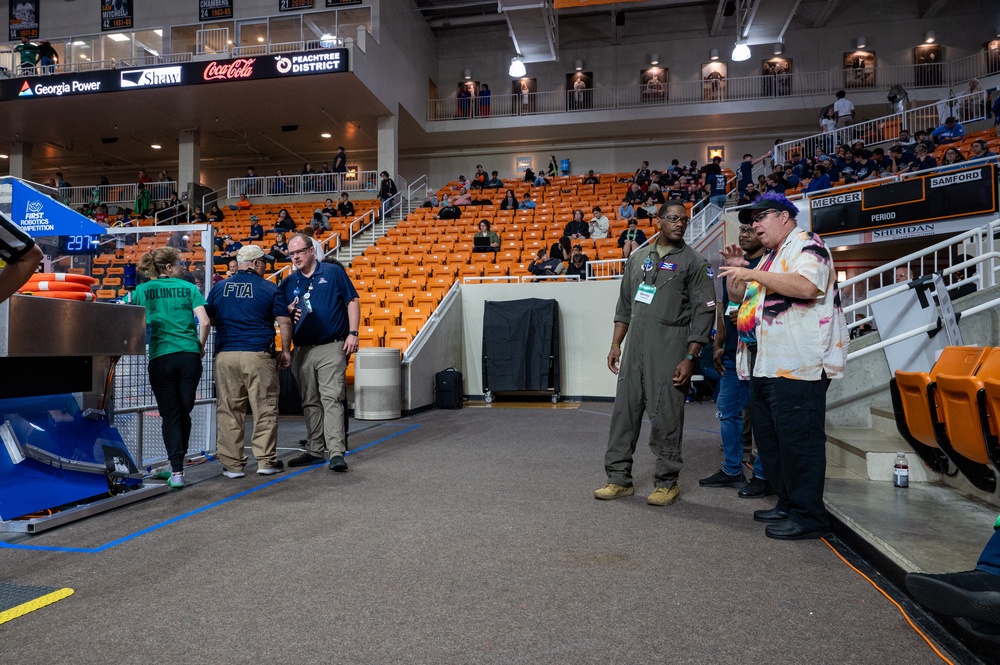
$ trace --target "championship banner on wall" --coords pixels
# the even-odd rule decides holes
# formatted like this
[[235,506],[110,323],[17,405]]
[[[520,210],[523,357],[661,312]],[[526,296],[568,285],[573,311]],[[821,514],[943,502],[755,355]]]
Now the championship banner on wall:
[[101,5],[101,26],[102,32],[125,30],[133,30],[134,25],[133,0],[102,0]]
[[894,234],[889,230],[877,231],[903,225],[916,228],[936,221],[994,213],[998,210],[996,165],[988,164],[961,170],[950,170],[907,179],[900,182],[812,198],[810,204],[812,231],[824,235],[866,231],[871,231],[881,239],[889,239]]
[[39,38],[39,8],[40,0],[9,0],[9,41],[19,41],[23,35],[33,39]]
[[203,21],[224,20],[233,18],[233,0],[199,0],[199,20]]
[[0,101],[30,98],[56,97],[107,92],[129,91],[137,89],[217,83],[231,81],[285,78],[316,74],[348,72],[348,49],[339,48],[296,53],[184,63],[151,67],[113,70],[99,70],[68,74],[0,80]]

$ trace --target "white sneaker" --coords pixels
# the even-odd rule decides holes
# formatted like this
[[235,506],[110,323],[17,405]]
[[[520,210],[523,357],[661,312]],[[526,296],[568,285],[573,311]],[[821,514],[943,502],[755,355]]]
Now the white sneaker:
[[284,460],[277,460],[274,466],[270,467],[264,467],[258,468],[256,473],[259,475],[265,475],[265,476],[277,474],[281,472],[284,468]]
[[172,473],[167,483],[169,487],[179,489],[184,487],[184,477],[183,472],[176,472]]
[[225,469],[222,473],[223,476],[233,479],[246,477],[244,471],[230,471]]

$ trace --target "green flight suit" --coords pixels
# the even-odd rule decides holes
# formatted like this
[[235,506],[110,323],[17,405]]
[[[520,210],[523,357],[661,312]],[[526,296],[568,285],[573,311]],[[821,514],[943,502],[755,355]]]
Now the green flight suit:
[[[620,365],[605,462],[608,482],[624,486],[632,486],[632,460],[645,412],[651,421],[650,448],[657,457],[654,479],[655,487],[675,487],[682,464],[681,452],[685,393],[673,386],[673,377],[691,342],[707,344],[715,319],[715,290],[710,265],[700,254],[685,244],[679,248],[670,247],[661,258],[654,244],[633,253],[627,261],[614,320],[629,325],[627,339]],[[638,286],[644,282],[656,289],[649,304],[636,300]]]

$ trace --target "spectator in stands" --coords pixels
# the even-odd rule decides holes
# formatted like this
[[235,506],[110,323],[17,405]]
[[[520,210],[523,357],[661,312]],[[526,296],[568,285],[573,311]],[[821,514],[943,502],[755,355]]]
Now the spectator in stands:
[[794,188],[798,186],[802,180],[796,171],[796,168],[790,163],[785,163],[782,176],[784,186],[785,184],[786,188]]
[[213,203],[209,210],[208,217],[208,222],[222,222],[225,216],[223,212],[217,204]]
[[140,219],[144,219],[151,214],[153,210],[151,194],[146,188],[144,183],[141,182],[137,184],[137,193],[133,210],[136,217]]
[[746,184],[746,188],[738,200],[738,205],[742,206],[752,203],[758,199],[761,195],[753,181],[751,181]]
[[[712,172],[706,172],[704,190],[708,196],[709,202],[719,208],[724,209],[727,201],[726,178],[721,171],[721,167],[718,167],[719,162],[713,160],[713,164],[719,168],[718,173]],[[708,164],[705,168],[709,168]]]
[[440,203],[437,194],[434,190],[428,190],[429,192],[428,196],[424,200],[422,207],[429,208],[436,208],[440,206]]
[[536,176],[534,171],[529,167],[524,170],[523,182],[528,183],[533,183]]
[[306,162],[303,167],[301,175],[301,180],[304,192],[311,192],[315,191],[315,169],[312,167],[310,162]]
[[618,240],[618,246],[622,249],[624,258],[628,258],[634,250],[645,243],[647,239],[643,231],[638,228],[638,220],[633,217],[628,220],[628,226],[621,234]]
[[961,141],[965,134],[964,127],[956,121],[955,117],[949,116],[942,125],[931,132],[931,139],[938,145]]
[[222,237],[223,241],[223,248],[222,253],[223,263],[227,263],[231,260],[235,260],[238,251],[243,246],[241,242],[233,239],[231,235],[227,234]]
[[994,101],[991,111],[994,117],[994,131],[997,136],[1000,137],[1000,95],[997,95],[997,99]]
[[765,175],[761,174],[762,175],[758,175],[757,182],[757,189],[760,191],[766,191],[767,183]]
[[497,190],[503,186],[503,182],[498,176],[498,171],[495,170],[491,172],[491,176],[486,183],[485,187],[489,189],[493,189]]
[[[936,148],[936,143],[930,138],[928,130],[918,130],[914,135],[917,144],[923,143],[927,148],[931,154]],[[914,153],[916,153],[916,146],[914,146]]]
[[599,178],[592,169],[587,172],[589,173],[584,177],[582,184],[587,185],[594,185],[599,184]]
[[157,217],[158,221],[171,221],[176,224],[185,221],[181,216],[186,212],[186,208],[180,200],[177,191],[171,191],[168,199],[164,204],[162,212]]
[[592,219],[589,224],[590,237],[594,239],[602,239],[609,237],[610,221],[603,213],[599,206],[595,206],[592,211]]
[[380,172],[381,181],[379,187],[379,192],[378,197],[381,203],[382,216],[387,218],[391,215],[386,211],[386,207],[390,199],[398,194],[397,186],[387,171]]
[[900,129],[899,135],[895,144],[900,146],[905,150],[912,151],[916,143],[916,139],[912,138],[909,129]]
[[185,231],[175,231],[170,237],[167,242],[167,247],[172,247],[183,253],[189,253],[193,251],[189,246],[188,243],[189,238]]
[[331,198],[327,198],[324,203],[324,207],[321,209],[321,213],[324,217],[329,226],[329,219],[333,218],[338,216],[338,212],[334,203]]
[[[796,223],[797,208],[785,197],[770,193],[740,213],[740,223],[750,225],[769,253],[756,269],[749,270],[741,248],[733,245],[723,250],[724,263],[718,273],[727,280],[729,300],[742,303],[738,317],[740,376],[750,378],[754,436],[767,478],[779,500],[773,509],[755,511],[754,520],[768,524],[765,536],[785,540],[821,538],[829,534],[829,517],[823,503],[826,441],[825,424],[827,390],[830,380],[843,377],[848,343],[848,333],[837,284],[837,273],[829,250],[819,235],[799,229]],[[753,364],[752,377],[746,370]]]
[[342,192],[337,207],[338,212],[341,217],[346,217],[353,218],[356,214],[354,204],[349,200],[349,196],[347,192]]
[[571,254],[571,243],[569,238],[564,235],[551,245],[549,252],[549,257],[555,259],[562,261],[568,261]]
[[831,188],[831,181],[829,175],[826,174],[826,168],[821,164],[815,167],[813,175],[805,189],[805,192],[808,193],[825,190]]
[[840,170],[836,166],[833,159],[828,155],[824,155],[821,164],[824,167],[826,175],[828,175],[832,186],[836,186],[839,182],[841,178]]
[[574,245],[568,262],[568,266],[566,272],[567,276],[578,276],[581,281],[586,280],[587,271],[586,266],[588,259],[587,255],[583,253],[581,244]]
[[489,176],[482,166],[483,165],[476,165],[476,171],[473,177],[470,189],[483,189],[488,181]]
[[315,237],[316,232],[312,226],[308,225],[301,230],[301,234],[306,236],[311,240],[313,249],[316,257],[321,260],[325,256],[325,251],[322,246],[322,245]]
[[864,181],[870,178],[877,176],[878,169],[874,161],[866,157],[867,151],[859,151],[854,154],[854,158],[852,163],[853,173],[853,181],[847,181],[845,178],[845,182],[859,182]]
[[655,203],[654,199],[650,196],[643,205],[640,206],[635,209],[636,217],[639,219],[654,219],[658,212],[660,206]]
[[666,200],[662,192],[660,185],[652,181],[648,186],[648,189],[646,193],[646,200],[652,199],[655,204],[662,205]]
[[487,252],[491,250],[496,253],[500,248],[500,237],[496,232],[491,230],[491,225],[489,221],[485,219],[481,219],[478,225],[478,231],[475,235],[475,237],[484,237],[489,239],[489,248],[483,248],[476,251]]
[[518,207],[520,209],[536,209],[536,203],[532,200],[529,192],[526,192],[523,198]]
[[238,271],[238,261],[235,259],[230,259],[227,264],[227,269],[225,277],[228,278],[234,276]]
[[617,212],[619,218],[626,220],[634,219],[636,215],[633,205],[626,199],[624,199],[621,204]]
[[648,161],[643,161],[640,166],[636,171],[633,178],[633,183],[641,187],[649,183],[650,181],[650,173]]
[[543,248],[538,250],[536,256],[527,267],[531,274],[539,276],[551,276],[564,274],[566,267],[559,259],[553,258],[549,258],[546,250]]
[[329,226],[327,222],[327,218],[323,215],[322,209],[315,209],[311,221],[310,219],[309,227],[313,228],[315,232],[322,230],[327,231],[329,230]]
[[910,165],[910,171],[913,172],[935,168],[937,165],[937,161],[933,155],[929,151],[926,145],[918,142],[915,151],[915,159]]
[[263,227],[259,222],[257,215],[251,215],[249,220],[250,222],[250,229],[247,237],[243,238],[243,240],[251,243],[263,241],[264,233]]
[[457,184],[454,189],[457,191],[468,188],[468,181],[464,175],[459,175],[458,179]]
[[[949,147],[946,150],[939,165],[940,170],[952,170],[957,167],[961,168],[962,164],[965,160],[964,156],[956,147]],[[949,167],[947,169],[942,167]]]
[[559,175],[560,171],[559,164],[555,155],[551,155],[549,164],[547,170],[547,175],[550,177],[555,177]]
[[573,215],[571,221],[567,223],[564,229],[564,236],[574,240],[590,238],[590,224],[584,220],[584,215],[582,210],[574,210],[572,214]]
[[270,258],[272,269],[276,261],[284,262],[288,261],[288,250],[285,233],[280,231],[276,233],[275,240],[271,247],[268,255]]
[[193,223],[207,223],[208,221],[207,217],[200,206],[196,206],[195,211],[192,216],[191,221]]
[[629,189],[625,195],[625,200],[629,202],[633,205],[641,205],[645,200],[646,196],[644,191],[639,186],[638,182],[633,182]]
[[291,178],[285,177],[281,169],[276,169],[275,176],[271,183],[271,193],[276,195],[291,194],[295,192],[294,182]]
[[343,174],[347,173],[346,154],[343,146],[337,146],[337,152],[332,161],[331,171],[335,174]]
[[248,210],[253,206],[247,197],[246,193],[243,193],[240,198],[236,203],[229,206],[229,209],[233,211],[242,210]]
[[512,189],[507,189],[503,199],[500,203],[500,210],[516,210],[519,206],[518,202]]
[[837,128],[847,127],[852,124],[855,116],[855,108],[852,102],[846,98],[846,93],[843,89],[835,94],[836,99],[833,108]]
[[482,83],[478,97],[479,117],[489,117],[490,115],[491,91],[488,84]]
[[747,185],[753,183],[753,177],[752,173],[754,165],[764,160],[765,158],[770,156],[770,152],[754,160],[752,154],[748,153],[743,155],[743,160],[738,167],[737,172],[737,187],[740,198],[742,198],[747,189]]
[[995,158],[990,161],[996,161],[997,154],[988,149],[988,145],[986,141],[982,139],[978,139],[972,143],[970,149],[971,153],[969,159],[974,160],[990,158]]
[[456,196],[453,205],[458,206],[464,206],[472,204],[472,198],[467,188],[464,187],[460,189],[458,196]]
[[875,164],[878,173],[891,170],[891,160],[885,153],[884,148],[878,147],[872,150],[871,159]]
[[286,209],[283,208],[279,210],[277,221],[275,221],[274,228],[275,231],[293,232],[297,229],[297,224],[291,217]]
[[785,188],[784,184],[781,182],[781,178],[778,172],[770,175],[766,176],[766,183],[765,192],[774,192],[780,194],[784,194]]
[[152,179],[143,169],[139,169],[137,178],[136,183],[139,184],[144,184],[151,183]]

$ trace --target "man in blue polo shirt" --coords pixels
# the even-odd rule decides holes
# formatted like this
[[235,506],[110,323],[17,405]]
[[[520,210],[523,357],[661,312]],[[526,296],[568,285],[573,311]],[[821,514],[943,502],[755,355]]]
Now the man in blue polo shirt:
[[[252,448],[258,464],[257,474],[270,475],[280,472],[284,464],[277,459],[278,369],[288,367],[290,363],[289,343],[292,338],[291,320],[284,296],[275,285],[264,279],[265,257],[263,250],[255,245],[245,245],[237,251],[238,271],[232,276],[216,284],[209,295],[206,308],[216,328],[216,348],[215,369],[217,400],[217,448],[224,467],[223,475],[229,478],[242,478],[247,460],[244,448],[244,427],[248,402],[253,415]],[[281,332],[282,348],[277,349],[277,361],[274,354],[274,322],[277,321]]]
[[359,297],[345,270],[338,266],[319,262],[313,249],[312,240],[305,235],[296,233],[288,242],[288,253],[295,271],[281,282],[279,288],[284,295],[293,318],[295,351],[292,363],[292,370],[298,382],[307,426],[306,452],[289,462],[289,466],[304,466],[322,461],[329,455],[329,469],[338,472],[347,471],[348,467],[344,459],[346,436],[344,421],[345,374],[348,357],[358,350],[358,328],[360,321]]

